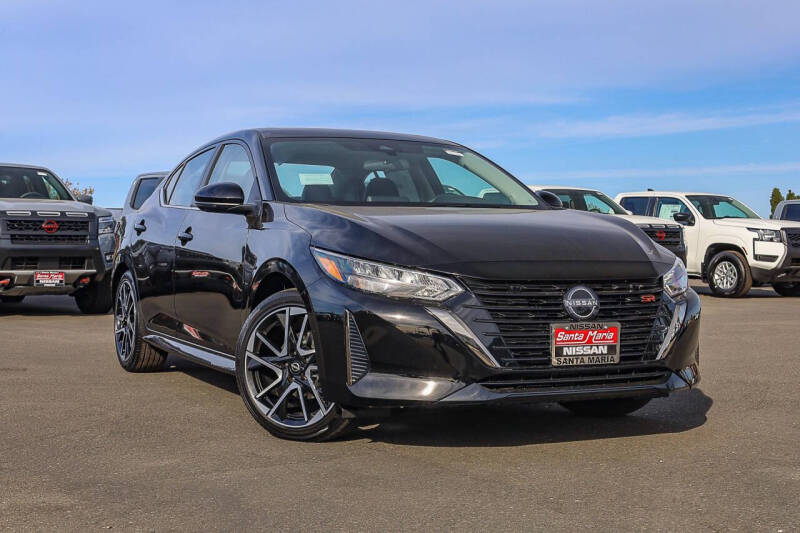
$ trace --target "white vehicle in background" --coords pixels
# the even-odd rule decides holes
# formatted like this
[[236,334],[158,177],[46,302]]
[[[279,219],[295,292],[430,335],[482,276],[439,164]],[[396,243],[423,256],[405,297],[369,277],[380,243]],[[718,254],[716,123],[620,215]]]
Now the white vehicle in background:
[[704,278],[715,295],[726,297],[741,297],[748,293],[753,283],[770,283],[779,294],[786,296],[800,296],[800,222],[764,220],[747,206],[729,196],[704,193],[646,191],[621,193],[615,198],[624,208],[636,214],[677,221],[684,225],[684,237],[688,248],[687,269],[690,275]]
[[800,221],[800,200],[784,200],[778,204],[771,218],[777,220],[781,220]]
[[687,250],[681,225],[674,221],[667,221],[649,216],[638,216],[627,211],[616,202],[600,191],[587,188],[558,186],[528,185],[535,193],[545,191],[556,195],[561,201],[565,208],[623,217],[636,225],[646,233],[653,241],[669,250],[686,263]]

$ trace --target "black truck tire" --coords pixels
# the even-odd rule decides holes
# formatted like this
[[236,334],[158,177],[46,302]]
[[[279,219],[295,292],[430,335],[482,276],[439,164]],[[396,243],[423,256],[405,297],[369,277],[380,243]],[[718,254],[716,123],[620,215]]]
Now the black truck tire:
[[86,287],[75,293],[75,300],[78,307],[83,314],[104,314],[109,312],[112,306],[112,294],[110,280],[106,279],[98,282],[92,282]]

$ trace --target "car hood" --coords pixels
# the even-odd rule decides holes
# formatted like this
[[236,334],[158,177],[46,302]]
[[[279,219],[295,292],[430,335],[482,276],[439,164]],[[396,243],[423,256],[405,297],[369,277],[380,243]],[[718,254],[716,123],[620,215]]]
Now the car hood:
[[637,279],[657,277],[673,265],[675,256],[651,241],[640,229],[618,217],[599,217],[593,214],[566,210],[550,210],[426,207],[317,206],[286,204],[286,217],[310,233],[313,246],[362,258],[460,275],[496,279]]
[[678,222],[670,220],[663,219],[655,217],[644,216],[638,215],[616,215],[635,224],[640,225],[649,224],[664,225],[678,225]]
[[112,214],[107,210],[84,203],[76,201],[56,200],[39,200],[8,198],[0,198],[0,212],[11,211],[32,211],[30,212],[43,211],[77,212],[94,213],[98,216],[108,216]]
[[800,228],[800,222],[777,220],[753,219],[737,219],[732,218],[728,219],[719,219],[713,220],[714,224],[721,226],[744,228],[766,229],[779,230],[785,228]]

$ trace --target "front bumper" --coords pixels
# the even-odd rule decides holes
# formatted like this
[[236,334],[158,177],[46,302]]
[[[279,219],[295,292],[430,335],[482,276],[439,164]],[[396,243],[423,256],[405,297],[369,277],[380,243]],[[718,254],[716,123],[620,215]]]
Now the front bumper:
[[800,282],[800,247],[793,246],[782,243],[775,243],[754,241],[753,253],[750,266],[753,279],[759,283],[787,283]]
[[[551,367],[522,370],[491,366],[459,335],[434,317],[423,305],[386,299],[349,289],[326,278],[322,278],[306,288],[306,293],[320,337],[317,341],[321,383],[327,397],[343,406],[357,409],[406,406],[427,407],[504,402],[554,401],[637,396],[642,397],[665,396],[675,391],[687,389],[698,383],[700,301],[691,289],[676,302],[669,301],[672,320],[667,338],[658,357],[651,360],[559,369]],[[458,315],[475,298],[466,292],[444,307]],[[356,351],[347,350],[355,334],[360,344]],[[362,371],[354,377],[353,364]]]

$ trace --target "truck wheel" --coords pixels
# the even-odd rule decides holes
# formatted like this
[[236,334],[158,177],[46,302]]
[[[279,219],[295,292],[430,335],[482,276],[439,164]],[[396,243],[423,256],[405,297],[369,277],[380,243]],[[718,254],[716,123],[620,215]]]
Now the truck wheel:
[[773,283],[772,286],[775,291],[779,294],[783,296],[790,297],[800,297],[800,283]]
[[740,252],[726,250],[718,253],[710,260],[707,277],[710,289],[715,296],[722,297],[742,297],[750,291],[753,281],[749,266],[744,256]]
[[83,314],[105,314],[112,308],[112,298],[110,280],[104,279],[103,281],[97,282],[93,282],[86,287],[75,293],[75,300],[78,307]]
[[140,331],[138,304],[138,295],[133,277],[130,272],[125,272],[122,277],[117,287],[114,305],[114,334],[117,356],[121,366],[129,372],[140,372],[153,371],[161,369],[166,358],[166,354],[143,341]]
[[0,303],[19,303],[23,301],[25,297],[26,296],[0,296]]
[[627,415],[645,406],[651,400],[648,398],[618,398],[616,399],[590,400],[563,402],[559,403],[565,408],[576,414],[583,416],[600,417],[618,417]]

